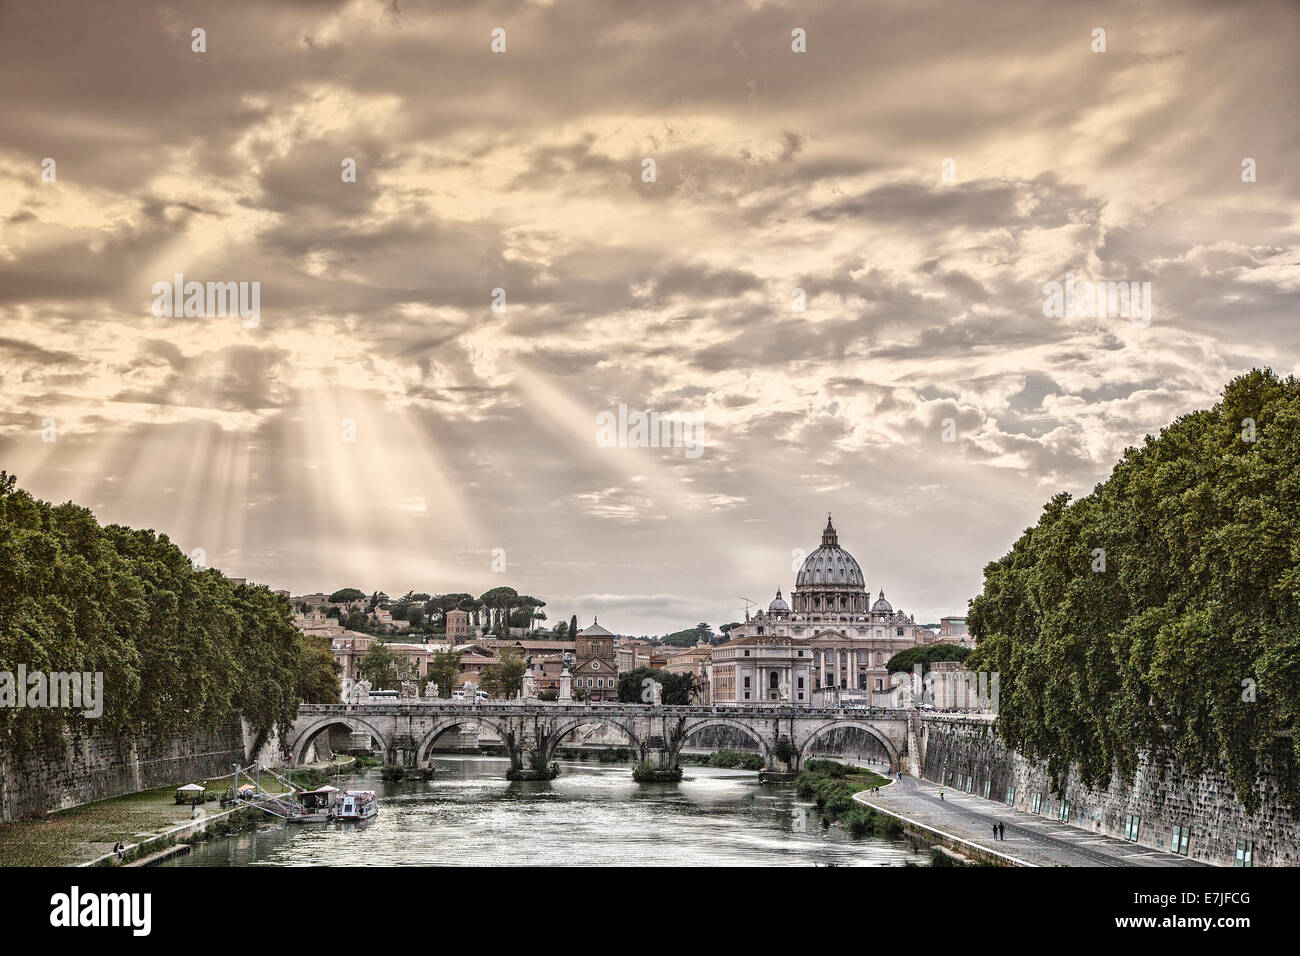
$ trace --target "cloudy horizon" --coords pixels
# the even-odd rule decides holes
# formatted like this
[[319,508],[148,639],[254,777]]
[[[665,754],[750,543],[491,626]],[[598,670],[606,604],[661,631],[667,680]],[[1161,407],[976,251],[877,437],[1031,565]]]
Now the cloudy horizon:
[[[293,591],[475,592],[505,584],[548,601],[549,622],[595,616],[621,634],[662,634],[706,621],[716,628],[792,587],[799,556],[817,546],[827,512],[875,591],[925,624],[966,610],[987,562],[1003,555],[1055,492],[1088,493],[1124,451],[1182,414],[1212,405],[1228,380],[1257,365],[1297,373],[1300,303],[1300,10],[1294,3],[849,3],[371,2],[116,5],[0,3],[0,465],[37,497],[89,506],[101,522],[152,528],[231,575]],[[158,284],[183,281],[258,283],[259,314],[174,317],[157,308]],[[1049,283],[1149,282],[1150,319],[1047,308]],[[601,438],[599,422],[618,411],[676,414],[697,427],[698,451]]]

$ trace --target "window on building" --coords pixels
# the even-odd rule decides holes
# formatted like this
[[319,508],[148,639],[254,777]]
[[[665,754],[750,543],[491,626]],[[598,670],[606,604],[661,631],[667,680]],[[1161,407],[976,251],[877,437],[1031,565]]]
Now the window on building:
[[805,680],[802,676],[797,679],[797,688],[801,690],[804,689],[805,684]]
[[1183,855],[1187,855],[1189,846],[1190,828],[1181,826],[1175,826],[1172,831],[1170,848],[1171,852]]
[[897,627],[896,632],[896,636],[900,636],[900,637],[904,635],[904,627]]
[[1009,787],[1006,791],[1005,802],[1008,805],[1014,806],[1016,791],[1014,787]]
[[1041,808],[1042,798],[1042,793],[1034,793],[1031,799],[1031,813],[1039,813]]
[[1070,800],[1062,800],[1059,808],[1058,819],[1062,822],[1068,822],[1070,818]]
[[750,695],[749,691],[744,693],[744,697],[745,701],[750,699]]
[[772,671],[769,676],[769,689],[778,689],[778,675],[776,671]]
[[973,784],[973,777],[967,774],[965,784],[965,792],[970,793],[972,792]]
[[1237,843],[1234,863],[1234,867],[1253,867],[1253,840],[1238,839]]
[[744,653],[744,656],[750,656],[750,652],[749,649],[745,649],[743,653]]
[[1140,824],[1140,816],[1136,815],[1128,815],[1126,817],[1125,832],[1124,830],[1125,839],[1136,842],[1139,838]]
[[751,685],[751,679],[748,675],[744,679],[744,687],[748,689]]
[[984,799],[989,799],[990,795],[991,787],[991,780],[987,780],[984,782],[983,791],[983,795],[982,793]]

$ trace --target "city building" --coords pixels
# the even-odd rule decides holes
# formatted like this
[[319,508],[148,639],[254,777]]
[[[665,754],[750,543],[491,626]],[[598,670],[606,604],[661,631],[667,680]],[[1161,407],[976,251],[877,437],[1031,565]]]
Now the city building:
[[966,618],[959,616],[945,616],[940,619],[940,627],[938,633],[931,639],[929,643],[942,643],[973,647],[973,639],[970,634]]
[[707,644],[684,649],[668,655],[662,669],[668,673],[692,675],[695,679],[696,691],[693,702],[707,705],[711,703],[709,669],[711,664],[713,648]]
[[712,648],[709,680],[710,703],[718,706],[769,703],[774,702],[806,705],[810,703],[813,680],[813,654],[808,641],[770,633],[737,637]]
[[[838,702],[849,697],[859,697],[866,703],[887,705],[891,688],[885,664],[893,654],[921,643],[929,633],[901,609],[895,610],[882,590],[872,603],[861,566],[841,544],[829,515],[819,546],[803,560],[789,604],[779,589],[766,611],[762,610],[729,631],[729,641],[713,650],[713,702],[756,700],[761,698],[745,698],[743,685],[723,690],[722,677],[730,680],[741,675],[727,671],[719,672],[719,650],[734,644],[742,649],[750,638],[769,639],[766,653],[775,658],[786,658],[801,648],[811,656],[810,703]],[[763,686],[764,699],[770,699],[771,686]],[[773,666],[765,679],[771,684]]]
[[454,609],[446,612],[445,619],[447,641],[453,645],[468,643],[471,639],[469,620],[469,613],[462,610]]
[[572,673],[574,691],[581,687],[591,701],[617,701],[618,670],[615,659],[614,644],[616,636],[594,621],[591,626],[579,632],[576,638],[575,663]]
[[617,670],[620,674],[643,667],[650,667],[654,649],[653,645],[646,641],[629,639],[619,641],[615,648],[615,657]]

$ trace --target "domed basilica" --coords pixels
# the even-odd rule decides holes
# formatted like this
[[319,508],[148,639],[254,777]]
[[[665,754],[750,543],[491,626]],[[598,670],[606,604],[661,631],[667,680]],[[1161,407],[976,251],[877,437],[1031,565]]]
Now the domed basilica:
[[789,604],[779,589],[769,606],[730,630],[728,641],[714,649],[711,688],[714,704],[782,701],[807,704],[827,703],[847,692],[859,692],[869,703],[887,705],[890,679],[884,665],[893,654],[922,642],[927,633],[911,616],[893,608],[882,590],[872,603],[862,569],[853,556],[839,544],[838,535],[829,516],[818,547],[802,561]]

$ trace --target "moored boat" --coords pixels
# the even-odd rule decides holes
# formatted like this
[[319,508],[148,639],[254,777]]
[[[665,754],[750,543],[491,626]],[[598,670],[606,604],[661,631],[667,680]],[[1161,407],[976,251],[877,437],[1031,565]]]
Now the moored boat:
[[373,791],[348,791],[335,804],[333,814],[335,820],[345,821],[364,820],[374,817],[378,811],[377,794]]
[[332,819],[337,803],[338,788],[327,785],[316,790],[299,792],[296,797],[303,810],[287,817],[288,822],[306,823],[327,822]]

